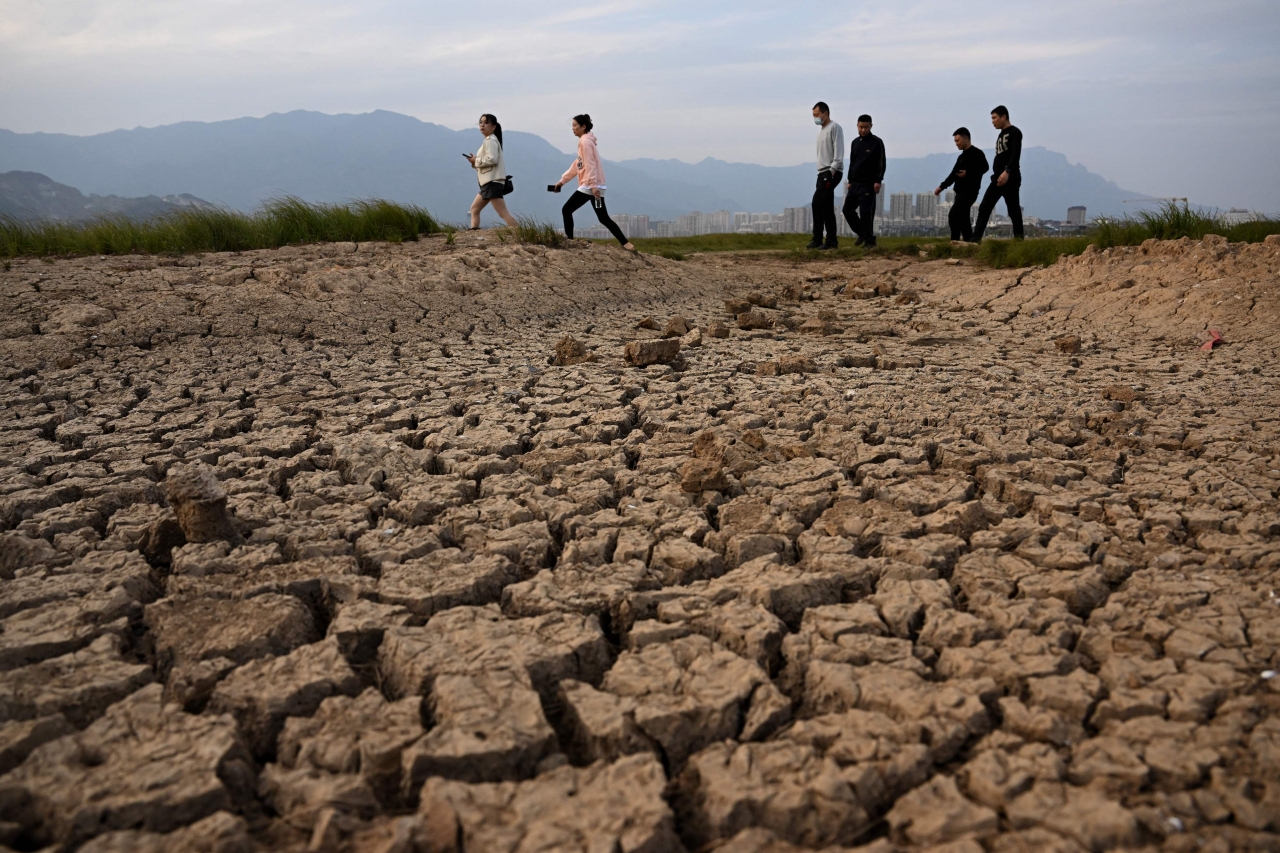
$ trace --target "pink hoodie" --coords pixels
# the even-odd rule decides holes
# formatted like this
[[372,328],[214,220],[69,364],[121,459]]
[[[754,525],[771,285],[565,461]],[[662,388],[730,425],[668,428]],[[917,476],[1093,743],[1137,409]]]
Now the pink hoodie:
[[605,188],[605,178],[597,150],[597,139],[593,133],[588,132],[579,137],[577,158],[561,178],[561,183],[567,183],[571,178],[576,177],[580,189],[589,189],[594,187]]

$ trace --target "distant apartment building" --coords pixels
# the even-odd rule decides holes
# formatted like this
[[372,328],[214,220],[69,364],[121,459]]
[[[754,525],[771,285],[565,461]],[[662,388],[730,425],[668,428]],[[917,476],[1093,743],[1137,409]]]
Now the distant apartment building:
[[937,207],[937,197],[931,192],[925,193],[917,193],[915,197],[914,210],[916,218],[926,220],[933,220]]
[[612,220],[617,223],[620,229],[627,238],[645,238],[649,236],[650,225],[648,215],[615,214],[611,216]]
[[746,212],[735,212],[733,215],[733,230],[736,232],[748,229],[751,224],[753,214]]
[[934,227],[941,228],[949,227],[949,214],[954,205],[952,201],[945,201],[936,205],[933,221]]
[[943,196],[945,202],[949,204],[954,204],[956,195],[954,190],[947,190]]
[[1067,217],[1067,221],[1068,225],[1082,227],[1086,225],[1086,206],[1072,206],[1068,208]]
[[784,208],[782,229],[784,233],[808,233],[812,231],[812,207],[805,207],[798,207]]
[[888,218],[893,220],[900,221],[911,219],[913,215],[913,205],[912,194],[908,192],[900,192],[890,195],[890,208]]

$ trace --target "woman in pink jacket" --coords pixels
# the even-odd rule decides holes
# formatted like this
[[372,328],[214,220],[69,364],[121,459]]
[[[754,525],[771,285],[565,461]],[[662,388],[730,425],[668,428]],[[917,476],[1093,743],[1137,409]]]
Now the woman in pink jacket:
[[573,213],[588,202],[592,202],[599,222],[608,229],[626,250],[635,251],[634,245],[629,242],[617,224],[609,216],[604,198],[606,188],[604,175],[597,149],[597,139],[591,131],[593,125],[589,115],[581,114],[572,119],[572,131],[578,139],[577,158],[555,186],[556,192],[571,179],[576,177],[578,182],[577,190],[562,208],[565,235],[572,240],[574,227]]

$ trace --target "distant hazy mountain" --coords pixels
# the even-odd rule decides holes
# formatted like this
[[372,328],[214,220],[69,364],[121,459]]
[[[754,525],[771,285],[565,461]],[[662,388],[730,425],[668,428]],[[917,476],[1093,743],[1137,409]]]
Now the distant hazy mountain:
[[43,174],[21,171],[11,171],[0,174],[0,215],[11,216],[21,219],[43,219],[70,221],[90,219],[102,215],[123,215],[131,219],[145,220],[181,207],[212,207],[207,202],[188,194],[131,198],[114,195],[85,195],[76,188],[55,182]]
[[[420,204],[447,221],[461,221],[476,189],[474,173],[460,155],[478,148],[479,131],[458,131],[387,111],[336,115],[297,111],[210,123],[191,122],[78,137],[61,134],[21,134],[0,130],[0,170],[26,170],[44,173],[91,193],[137,196],[188,193],[239,209],[250,210],[268,198],[288,194],[312,201],[337,202],[366,196]],[[672,160],[605,161],[611,211],[669,219],[693,210],[770,211],[807,204],[812,193],[814,166],[768,167],[707,159],[694,165]],[[1043,148],[1024,150],[1024,205],[1029,214],[1064,219],[1069,205],[1086,204],[1090,214],[1123,212],[1120,199],[1138,196]],[[562,151],[537,135],[506,130],[505,158],[518,190],[508,201],[513,210],[558,222],[563,196],[544,191],[569,167],[574,139],[566,133]],[[948,172],[954,155],[940,154],[922,158],[890,158],[886,180],[886,191],[929,192]],[[609,154],[611,142],[608,128],[597,128],[602,153]],[[578,217],[584,225],[593,219],[585,212]]]

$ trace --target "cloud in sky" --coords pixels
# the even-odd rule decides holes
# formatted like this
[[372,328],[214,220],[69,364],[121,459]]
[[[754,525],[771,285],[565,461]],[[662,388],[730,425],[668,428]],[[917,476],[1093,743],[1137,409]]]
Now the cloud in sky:
[[53,3],[0,0],[0,125],[12,130],[94,133],[122,127],[232,118],[302,108],[333,112],[396,111],[453,127],[470,127],[480,111],[497,113],[506,127],[536,132],[568,151],[568,116],[587,110],[596,120],[607,157],[704,158],[794,164],[813,157],[809,105],[823,98],[846,125],[859,112],[871,112],[893,156],[949,150],[949,131],[964,123],[989,146],[989,108],[1006,102],[1029,144],[1050,147],[1133,190],[1280,212],[1280,165],[1272,147],[1280,131],[1280,7],[1274,0],[1222,0],[1211,5],[1185,0],[1082,0],[1072,4],[909,2],[821,3],[566,1],[554,6],[499,0],[482,5],[396,0],[349,3],[291,0],[59,0]]

